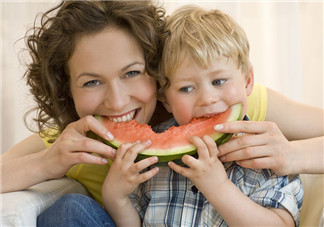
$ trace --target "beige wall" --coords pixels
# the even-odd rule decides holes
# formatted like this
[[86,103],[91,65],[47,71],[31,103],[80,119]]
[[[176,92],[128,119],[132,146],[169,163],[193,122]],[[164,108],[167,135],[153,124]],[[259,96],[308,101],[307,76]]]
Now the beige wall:
[[[229,2],[205,1],[199,5],[210,8],[218,8],[232,15],[245,30],[250,41],[251,49],[251,60],[254,66],[256,81],[276,90],[297,101],[305,102],[323,108],[323,2]],[[26,136],[31,134],[26,128],[23,121],[23,114],[32,105],[32,98],[28,95],[28,91],[22,78],[25,68],[18,60],[18,53],[24,46],[23,40],[15,42],[24,35],[27,28],[31,26],[37,12],[42,12],[52,6],[53,2],[36,1],[26,2],[17,2],[7,1],[1,3],[2,12],[1,35],[2,46],[1,59],[1,69],[0,87],[1,97],[0,106],[2,110],[0,115],[1,119],[1,135],[0,139],[1,147],[1,152],[3,152]],[[169,13],[182,4],[195,3],[195,1],[187,2],[165,1],[164,5]]]

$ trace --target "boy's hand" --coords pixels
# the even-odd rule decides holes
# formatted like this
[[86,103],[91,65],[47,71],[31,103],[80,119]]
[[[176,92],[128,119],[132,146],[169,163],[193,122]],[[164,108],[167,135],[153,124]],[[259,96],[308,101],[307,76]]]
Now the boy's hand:
[[108,196],[115,200],[128,198],[128,195],[135,190],[138,185],[146,181],[158,173],[158,168],[156,167],[148,171],[143,173],[138,173],[158,161],[157,157],[150,157],[135,163],[135,160],[138,154],[151,145],[151,141],[136,142],[123,144],[118,148],[115,159],[111,166],[107,176],[104,183],[102,192],[103,196]]
[[223,164],[219,160],[217,156],[218,154],[218,150],[215,141],[209,136],[203,136],[202,138],[196,137],[192,137],[188,139],[193,145],[197,147],[198,159],[188,155],[182,156],[182,162],[190,168],[182,167],[172,162],[169,163],[169,167],[178,173],[190,179],[200,191],[204,194],[211,189],[216,189],[218,185],[223,183],[228,180]]

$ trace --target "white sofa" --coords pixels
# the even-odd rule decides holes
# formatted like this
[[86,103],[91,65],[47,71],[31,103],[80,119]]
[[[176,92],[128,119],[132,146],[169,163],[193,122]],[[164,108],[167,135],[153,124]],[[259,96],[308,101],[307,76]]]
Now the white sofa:
[[[74,193],[89,194],[82,185],[76,181],[68,178],[61,178],[63,179],[52,180],[41,183],[29,188],[29,189],[22,191],[1,194],[1,226],[5,227],[10,226],[20,227],[23,226],[36,226],[36,220],[38,215],[53,203],[57,199],[65,194]],[[324,174],[319,175],[302,175],[302,179],[304,188],[304,202],[302,207],[300,225],[301,227],[324,226],[323,220],[324,218],[324,210],[323,206],[324,202]]]

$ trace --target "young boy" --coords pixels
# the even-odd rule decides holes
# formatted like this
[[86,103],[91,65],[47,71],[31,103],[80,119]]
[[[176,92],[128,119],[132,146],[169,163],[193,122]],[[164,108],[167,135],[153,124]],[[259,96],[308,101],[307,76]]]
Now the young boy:
[[[270,170],[258,170],[246,169],[234,163],[222,164],[217,157],[218,151],[215,143],[208,135],[201,138],[195,137],[188,139],[197,147],[198,159],[187,155],[181,158],[186,167],[170,162],[168,167],[153,168],[149,171],[138,175],[149,163],[133,163],[137,153],[149,145],[149,142],[127,144],[117,152],[117,156],[107,176],[104,191],[111,194],[110,200],[103,201],[111,217],[120,225],[133,223],[138,225],[142,221],[144,226],[291,226],[298,225],[303,193],[301,182],[298,176],[277,176]],[[166,109],[173,113],[174,118],[162,125],[158,131],[162,131],[173,125],[180,125],[189,123],[193,118],[214,115],[225,111],[231,106],[237,103],[243,103],[243,114],[247,107],[247,96],[251,93],[253,85],[253,70],[249,60],[249,45],[244,31],[227,15],[217,10],[206,11],[198,7],[188,6],[180,9],[167,19],[167,29],[170,33],[166,39],[161,64],[161,71],[165,76],[161,81]],[[120,169],[130,168],[122,176]],[[116,183],[116,179],[120,180],[115,187],[110,186]],[[134,206],[138,210],[140,218],[135,212]],[[124,162],[119,156],[124,156]],[[153,158],[150,163],[155,163]],[[244,120],[249,119],[246,115]],[[137,187],[140,182],[144,182]]]

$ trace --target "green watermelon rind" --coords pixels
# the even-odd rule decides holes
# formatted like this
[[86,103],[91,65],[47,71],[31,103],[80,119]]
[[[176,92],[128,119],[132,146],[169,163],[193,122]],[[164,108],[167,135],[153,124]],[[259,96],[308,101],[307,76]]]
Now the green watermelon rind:
[[[172,161],[179,160],[185,155],[193,155],[197,153],[197,149],[192,145],[190,146],[186,146],[189,148],[185,149],[182,148],[182,151],[177,151],[177,153],[168,152],[167,154],[163,154],[159,152],[154,151],[147,149],[144,154],[143,152],[139,154],[138,155],[136,159],[137,161],[142,160],[146,158],[154,156],[158,157],[158,162],[161,163]],[[232,134],[222,134],[218,133],[216,134],[220,135],[217,139],[213,138],[218,146],[228,141],[232,136]],[[174,151],[178,148],[173,148]],[[165,152],[165,150],[162,151]]]
[[[185,155],[195,155],[197,152],[196,148],[192,145],[188,145],[180,148],[179,147],[175,147],[170,150],[158,150],[148,149],[142,152],[138,155],[136,159],[137,161],[142,160],[146,158],[154,156],[158,157],[158,163],[166,163],[170,161],[177,161],[181,163],[181,158]],[[218,146],[226,142],[231,138],[233,134],[224,133],[226,134],[216,132],[210,135],[214,140]],[[87,134],[88,137],[101,141],[110,146],[116,149],[122,144],[116,140],[110,141],[105,140],[91,131],[90,130]],[[233,106],[233,113],[227,121],[227,122],[231,122],[241,120],[242,116],[242,104],[239,103]]]

